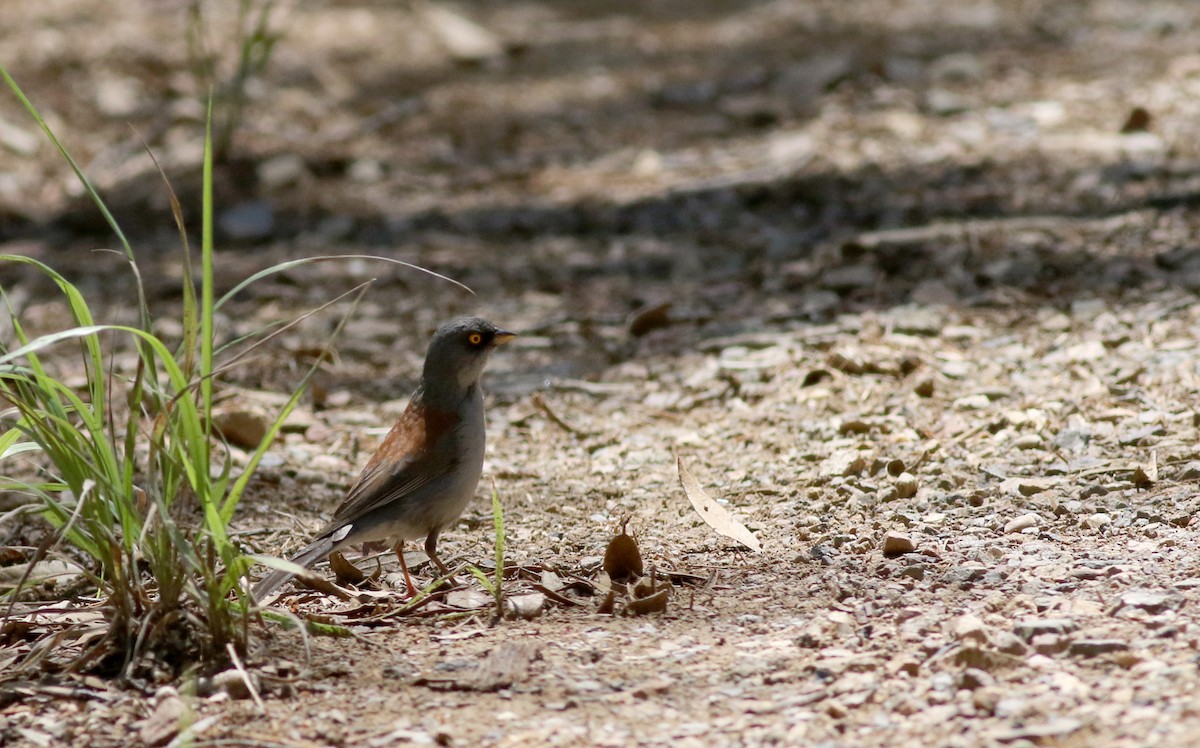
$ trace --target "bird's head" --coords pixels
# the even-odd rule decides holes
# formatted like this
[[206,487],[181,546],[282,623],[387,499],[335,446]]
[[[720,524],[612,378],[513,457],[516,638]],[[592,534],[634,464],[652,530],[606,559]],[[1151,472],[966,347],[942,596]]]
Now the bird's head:
[[464,391],[475,385],[479,380],[491,351],[517,337],[514,333],[501,329],[492,323],[479,317],[463,317],[447,322],[438,329],[430,342],[423,370],[423,381],[427,392],[432,389],[443,391],[457,390]]

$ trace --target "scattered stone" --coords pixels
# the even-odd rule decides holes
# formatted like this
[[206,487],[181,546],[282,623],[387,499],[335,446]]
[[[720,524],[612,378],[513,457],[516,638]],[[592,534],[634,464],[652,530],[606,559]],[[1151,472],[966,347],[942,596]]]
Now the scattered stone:
[[1027,513],[1011,520],[1005,524],[1003,529],[1005,534],[1017,533],[1029,528],[1036,527],[1039,521],[1038,515],[1031,513]]
[[1152,614],[1157,614],[1174,607],[1175,600],[1167,593],[1148,590],[1134,590],[1123,594],[1120,600],[1121,606],[1138,608]]
[[820,474],[824,477],[844,477],[861,474],[867,465],[865,454],[857,450],[842,450],[831,455],[823,461],[820,467]]
[[932,397],[935,392],[935,382],[933,376],[924,376],[918,380],[913,390],[917,395],[923,398],[927,398]]
[[519,618],[527,620],[531,620],[537,617],[543,612],[546,601],[545,595],[539,591],[509,596],[505,599],[506,615],[511,618]]
[[26,130],[15,125],[3,118],[0,118],[0,146],[20,156],[32,156],[37,150],[41,142],[39,136],[33,132]]
[[1090,529],[1097,529],[1105,527],[1112,523],[1112,518],[1108,513],[1093,513],[1083,520],[1083,524]]
[[270,429],[272,420],[263,409],[255,405],[243,403],[234,403],[214,410],[212,415],[213,425],[230,444],[243,449],[250,450],[257,448]]
[[187,713],[187,706],[171,687],[160,689],[157,695],[159,700],[155,709],[148,718],[143,721],[140,730],[140,736],[143,743],[152,748],[166,744],[172,740],[184,726],[184,720]]
[[978,668],[968,667],[963,670],[958,679],[958,687],[962,689],[973,691],[980,688],[987,688],[994,687],[996,682],[994,677],[985,671]]
[[1061,483],[1060,479],[1054,478],[1015,477],[1002,480],[1000,488],[1003,493],[1010,495],[1017,495],[1026,497],[1038,494]]
[[1029,648],[1024,640],[1015,634],[1007,631],[994,631],[991,635],[991,645],[999,652],[1018,657],[1024,657],[1029,653]]
[[985,409],[990,405],[991,401],[986,395],[980,394],[960,397],[953,402],[954,409],[968,411]]
[[674,684],[674,680],[664,676],[645,681],[631,689],[630,693],[636,698],[643,699],[668,692]]
[[915,496],[918,490],[918,482],[914,475],[908,472],[903,472],[897,478],[894,486],[897,498],[902,499],[907,499]]
[[229,238],[238,241],[266,239],[274,229],[274,214],[272,204],[263,200],[254,200],[237,204],[221,213],[218,220],[219,229]]
[[951,626],[952,635],[960,642],[969,642],[981,645],[987,644],[989,639],[987,629],[982,620],[971,614],[963,614],[954,619]]
[[256,173],[260,189],[267,193],[298,184],[307,174],[307,168],[303,158],[296,154],[288,153],[269,158],[257,166]]
[[[246,699],[251,697],[251,692],[241,672],[235,668],[230,668],[214,676],[212,680],[214,689],[222,691],[234,699]],[[247,674],[256,691],[260,690],[257,681],[257,675],[251,671]]]
[[1026,434],[1019,437],[1012,442],[1012,447],[1016,449],[1022,450],[1039,449],[1043,447],[1044,443],[1042,437],[1036,434]]
[[1053,619],[1027,619],[1017,623],[1014,627],[1014,633],[1027,642],[1039,635],[1050,634],[1066,635],[1075,631],[1078,627],[1073,620],[1064,618],[1055,618]]
[[1178,480],[1195,480],[1200,479],[1200,461],[1190,461],[1181,467],[1178,476]]
[[894,531],[890,531],[885,534],[882,545],[882,552],[885,557],[890,558],[913,552],[917,549],[912,539],[906,534]]
[[1109,639],[1082,639],[1071,643],[1068,651],[1068,655],[1087,658],[1129,650],[1129,644],[1123,640]]
[[1062,653],[1067,650],[1070,644],[1070,640],[1065,636],[1054,633],[1043,633],[1033,636],[1030,642],[1033,649],[1039,654],[1049,656]]
[[1047,739],[1068,735],[1080,729],[1083,724],[1080,720],[1066,717],[1058,717],[1042,723],[1029,724],[1024,726],[999,730],[993,733],[991,737],[997,741],[1006,743],[1027,740],[1041,745]]
[[412,7],[418,13],[418,18],[443,47],[453,60],[461,64],[477,65],[501,58],[505,52],[504,46],[498,37],[489,30],[441,4],[421,1],[412,3]]
[[919,581],[924,579],[926,574],[926,568],[924,564],[916,563],[905,567],[905,568],[900,571],[901,576],[913,579]]
[[874,265],[866,264],[852,264],[832,267],[824,272],[821,277],[821,282],[824,287],[836,292],[844,293],[872,286],[876,283],[880,275],[879,271]]

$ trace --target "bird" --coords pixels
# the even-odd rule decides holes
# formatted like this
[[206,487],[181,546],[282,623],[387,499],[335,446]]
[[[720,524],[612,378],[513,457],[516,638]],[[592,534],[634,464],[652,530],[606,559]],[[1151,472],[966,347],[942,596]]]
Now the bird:
[[[419,382],[407,406],[369,461],[327,524],[305,548],[290,558],[292,563],[308,568],[333,552],[349,546],[387,542],[394,545],[410,596],[417,594],[402,553],[403,541],[425,538],[424,550],[444,575],[450,572],[435,551],[440,531],[462,514],[475,492],[481,476],[485,449],[485,418],[481,376],[492,351],[518,336],[480,317],[461,317],[442,324],[430,341]],[[293,577],[291,572],[276,569],[257,583],[250,593],[257,604]]]

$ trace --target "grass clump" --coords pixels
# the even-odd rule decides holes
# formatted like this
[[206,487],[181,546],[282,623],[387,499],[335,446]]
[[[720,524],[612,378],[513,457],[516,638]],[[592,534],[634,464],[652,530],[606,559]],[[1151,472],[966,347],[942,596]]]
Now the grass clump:
[[[178,201],[170,194],[182,243],[181,340],[169,341],[155,334],[133,249],[95,189],[6,70],[0,66],[0,75],[67,161],[117,237],[136,286],[136,324],[99,324],[80,290],[55,268],[30,257],[0,254],[0,262],[31,266],[55,284],[73,321],[70,328],[32,337],[0,287],[13,337],[0,343],[0,490],[27,494],[55,532],[27,561],[27,573],[46,556],[64,556],[83,562],[85,586],[72,605],[103,609],[102,635],[85,635],[69,622],[55,630],[55,612],[19,601],[20,583],[1,609],[6,631],[30,632],[41,626],[42,635],[13,662],[8,674],[37,669],[77,669],[150,682],[173,678],[189,669],[222,667],[246,651],[254,607],[242,580],[251,562],[230,536],[228,527],[253,473],[301,396],[322,358],[309,368],[243,466],[235,465],[230,450],[221,448],[211,420],[216,375],[238,357],[217,345],[214,315],[232,296],[260,278],[317,258],[290,261],[256,273],[219,299],[214,294],[212,165],[213,153],[211,115],[205,137],[199,287],[193,286],[193,260]],[[245,352],[299,320],[235,343]],[[364,289],[364,284],[315,311]],[[36,466],[37,478],[29,478],[28,462]]]

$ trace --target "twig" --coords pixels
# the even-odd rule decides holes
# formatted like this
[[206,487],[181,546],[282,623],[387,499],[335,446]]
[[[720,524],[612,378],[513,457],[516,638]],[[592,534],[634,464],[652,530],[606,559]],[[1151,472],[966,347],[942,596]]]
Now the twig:
[[534,406],[550,419],[553,423],[569,433],[581,437],[585,437],[590,435],[590,433],[576,428],[567,423],[556,414],[539,394],[534,394],[531,399]]
[[240,675],[244,683],[256,704],[261,714],[266,714],[265,706],[252,681],[242,664],[234,646],[231,641],[225,645],[234,667]]

